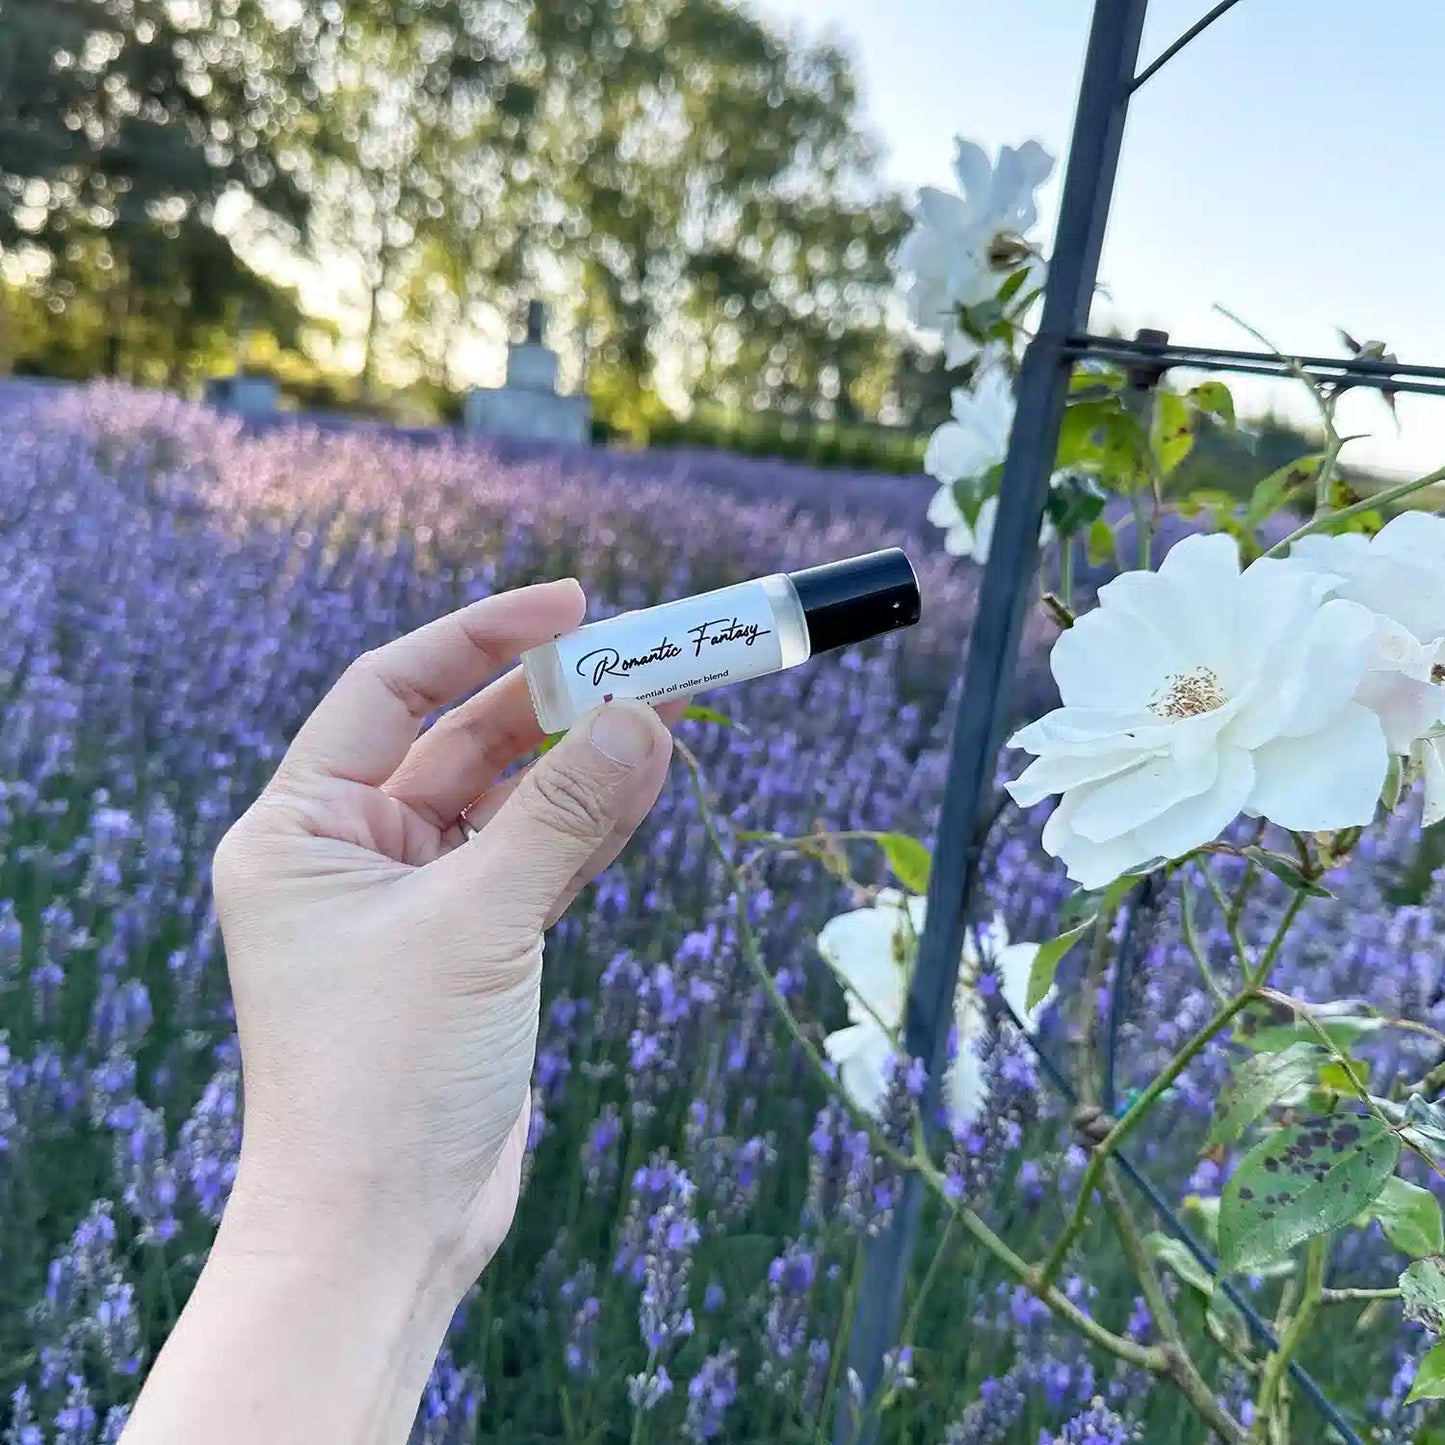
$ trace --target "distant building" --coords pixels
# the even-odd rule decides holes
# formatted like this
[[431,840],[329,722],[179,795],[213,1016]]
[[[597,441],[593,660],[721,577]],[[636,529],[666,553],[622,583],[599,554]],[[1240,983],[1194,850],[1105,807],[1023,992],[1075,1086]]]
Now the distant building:
[[271,417],[278,411],[279,389],[277,381],[271,376],[238,372],[231,375],[207,379],[205,386],[205,399],[211,405],[232,411],[249,418]]
[[564,395],[557,392],[558,356],[544,343],[545,307],[534,299],[528,306],[525,340],[509,345],[505,384],[498,388],[476,388],[469,393],[464,403],[463,426],[468,435],[518,437],[585,443],[590,438],[591,423],[590,400],[586,394]]

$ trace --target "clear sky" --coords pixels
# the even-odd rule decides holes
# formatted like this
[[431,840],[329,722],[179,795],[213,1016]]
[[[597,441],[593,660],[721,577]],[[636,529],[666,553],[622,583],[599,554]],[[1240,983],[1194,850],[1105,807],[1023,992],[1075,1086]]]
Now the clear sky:
[[[1133,104],[1101,271],[1109,296],[1095,307],[1094,325],[1162,326],[1177,340],[1220,345],[1253,344],[1211,307],[1221,301],[1288,351],[1339,355],[1336,324],[1361,339],[1384,338],[1403,362],[1445,363],[1445,0],[1243,0],[1148,83]],[[1092,4],[1087,0],[761,0],[765,11],[810,33],[842,39],[857,61],[871,126],[888,147],[888,175],[904,187],[951,183],[952,135],[962,132],[992,149],[1035,136],[1061,159],[1044,198],[1044,226],[1051,231]],[[1399,435],[1379,398],[1355,392],[1341,403],[1342,430],[1375,434],[1347,449],[1344,457],[1404,473],[1445,465],[1445,398],[1401,398]],[[1209,0],[1152,0],[1142,53],[1149,60],[1209,8]],[[1231,383],[1249,410],[1270,404],[1303,417],[1309,408],[1272,382],[1239,378]]]

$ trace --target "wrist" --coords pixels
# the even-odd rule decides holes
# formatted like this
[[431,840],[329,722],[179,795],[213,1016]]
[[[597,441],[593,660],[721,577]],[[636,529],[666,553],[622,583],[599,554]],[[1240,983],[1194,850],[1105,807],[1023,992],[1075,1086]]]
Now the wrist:
[[462,1291],[432,1251],[398,1234],[389,1240],[377,1239],[367,1223],[336,1210],[329,1217],[282,1191],[266,1191],[255,1174],[238,1180],[205,1267],[141,1397],[126,1440],[145,1445],[198,1437],[195,1423],[203,1413],[214,1445],[246,1445],[261,1438],[275,1445],[304,1445],[317,1440],[387,1442],[407,1440],[422,1392]]
[[289,1169],[284,1180],[248,1161],[245,1148],[214,1247],[227,1260],[249,1260],[257,1268],[305,1272],[321,1288],[370,1294],[370,1303],[429,1319],[440,1315],[444,1326],[472,1281],[459,1277],[453,1242],[424,1228],[402,1201],[394,1207],[380,1190],[307,1188]]

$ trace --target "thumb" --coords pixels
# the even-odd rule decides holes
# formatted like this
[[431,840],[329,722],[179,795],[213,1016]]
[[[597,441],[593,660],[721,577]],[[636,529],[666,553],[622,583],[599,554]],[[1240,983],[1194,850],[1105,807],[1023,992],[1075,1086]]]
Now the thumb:
[[494,896],[519,919],[540,929],[574,886],[578,874],[599,853],[609,860],[646,816],[660,791],[672,751],[669,731],[649,705],[629,700],[607,704],[577,725],[527,772],[514,791],[465,852],[472,852],[472,867],[481,862],[497,890]]

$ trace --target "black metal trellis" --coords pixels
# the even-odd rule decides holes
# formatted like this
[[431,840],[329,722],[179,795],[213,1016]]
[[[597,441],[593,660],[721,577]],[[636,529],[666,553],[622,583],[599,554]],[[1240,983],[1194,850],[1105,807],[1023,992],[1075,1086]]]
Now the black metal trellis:
[[[1177,345],[1158,335],[1130,340],[1092,336],[1087,327],[1130,98],[1166,62],[1238,1],[1222,0],[1142,71],[1136,69],[1148,0],[1095,0],[1040,327],[1022,355],[1010,445],[1003,469],[993,543],[966,658],[927,900],[927,915],[905,1019],[903,1047],[930,1065],[922,1110],[930,1117],[938,1097],[964,939],[966,909],[975,890],[1005,720],[1007,692],[1037,560],[1039,532],[1073,363],[1086,356],[1161,373],[1173,367],[1310,379],[1319,384],[1445,395],[1445,368],[1360,358],[1290,357],[1259,351]],[[908,1176],[889,1227],[868,1249],[850,1340],[849,1362],[866,1402],[874,1400],[897,1332],[924,1198],[920,1179]],[[1113,1154],[1124,1177],[1146,1200],[1162,1225],[1214,1279],[1264,1349],[1278,1349],[1274,1333],[1123,1149]],[[877,1434],[877,1411],[858,1408],[844,1390],[834,1425],[834,1445],[868,1445]],[[1346,1445],[1364,1443],[1304,1368],[1292,1361],[1288,1371],[1303,1395]],[[1115,1008],[1108,1029],[1104,1106],[1113,1112],[1121,1013]],[[1075,1102],[1068,1080],[1033,1041],[1044,1075],[1067,1102]],[[1116,1000],[1122,999],[1131,948],[1121,946],[1112,987]],[[1135,890],[1126,929],[1132,933],[1143,890]]]

